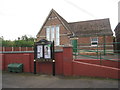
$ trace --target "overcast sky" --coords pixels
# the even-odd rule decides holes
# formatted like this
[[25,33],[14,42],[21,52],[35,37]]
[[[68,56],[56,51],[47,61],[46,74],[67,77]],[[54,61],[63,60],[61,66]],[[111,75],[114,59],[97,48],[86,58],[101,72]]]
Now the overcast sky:
[[56,10],[61,16],[69,22],[81,21],[92,20],[97,19],[110,18],[110,21],[112,30],[114,30],[114,29],[118,22],[118,1],[120,0],[0,0],[0,37],[3,36],[4,38],[5,39],[10,40],[14,40],[21,36],[26,34],[27,35],[35,37],[49,13],[52,8]]

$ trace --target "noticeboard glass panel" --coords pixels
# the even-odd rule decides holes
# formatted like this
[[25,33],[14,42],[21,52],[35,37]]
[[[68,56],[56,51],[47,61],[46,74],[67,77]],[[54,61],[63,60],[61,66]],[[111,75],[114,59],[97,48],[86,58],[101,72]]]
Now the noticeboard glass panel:
[[51,48],[50,44],[46,45],[44,47],[44,58],[47,59],[51,59]]
[[43,56],[43,46],[42,45],[38,45],[37,48],[37,58],[42,58]]

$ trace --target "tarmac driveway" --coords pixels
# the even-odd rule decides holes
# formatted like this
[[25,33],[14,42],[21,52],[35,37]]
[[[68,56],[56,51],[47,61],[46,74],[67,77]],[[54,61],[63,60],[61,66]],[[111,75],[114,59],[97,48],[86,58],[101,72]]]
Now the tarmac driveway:
[[35,75],[31,73],[15,73],[3,72],[2,77],[2,88],[118,88],[118,80],[110,79],[93,78],[84,77],[80,78],[82,77],[71,77],[57,76],[45,75],[41,75],[39,74]]

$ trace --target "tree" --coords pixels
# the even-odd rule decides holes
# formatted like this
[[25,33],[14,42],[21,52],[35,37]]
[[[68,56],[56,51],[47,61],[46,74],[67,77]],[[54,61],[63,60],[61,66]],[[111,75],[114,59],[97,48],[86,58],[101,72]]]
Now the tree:
[[21,37],[21,40],[19,36],[18,39],[18,40],[11,41],[9,40],[4,40],[3,38],[2,42],[2,46],[7,47],[30,47],[34,46],[34,39],[36,38],[32,37],[28,37],[27,35],[25,35]]
[[12,47],[14,44],[14,42],[9,40],[2,40],[2,46],[7,47]]
[[21,37],[21,41],[22,40],[28,41],[28,39],[27,35],[25,35]]

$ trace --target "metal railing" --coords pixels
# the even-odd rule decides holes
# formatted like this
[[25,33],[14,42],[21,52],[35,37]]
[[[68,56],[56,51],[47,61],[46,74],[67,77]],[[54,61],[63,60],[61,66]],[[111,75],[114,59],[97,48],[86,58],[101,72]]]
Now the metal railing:
[[84,44],[80,44],[76,47],[78,48],[72,48],[74,49],[72,50],[77,52],[73,52],[74,59],[99,59],[101,63],[103,59],[104,60],[109,60],[113,61],[120,62],[120,57],[119,59],[120,55],[120,42],[115,42],[111,43],[104,43],[106,44],[102,43],[99,43],[95,46],[91,46],[91,44],[86,44],[88,43]]

